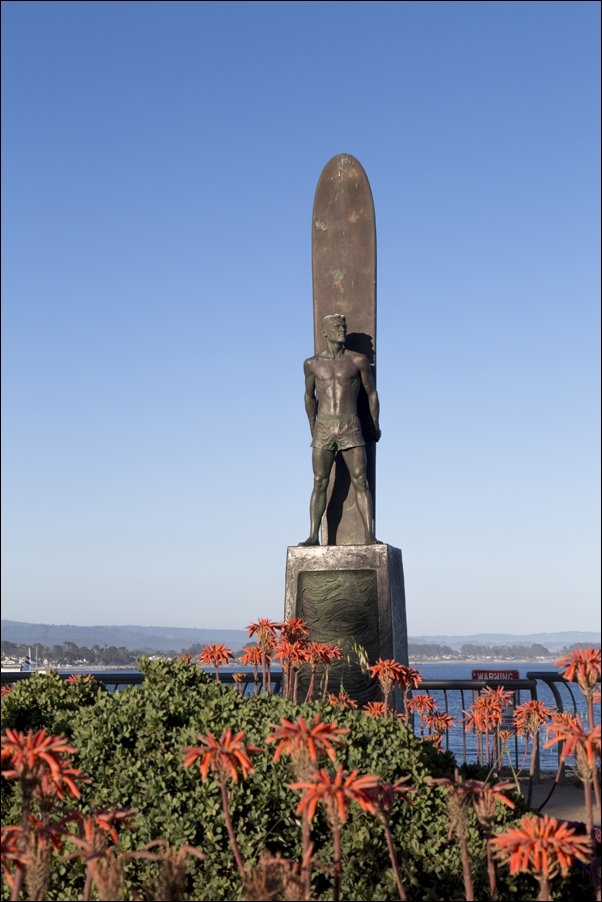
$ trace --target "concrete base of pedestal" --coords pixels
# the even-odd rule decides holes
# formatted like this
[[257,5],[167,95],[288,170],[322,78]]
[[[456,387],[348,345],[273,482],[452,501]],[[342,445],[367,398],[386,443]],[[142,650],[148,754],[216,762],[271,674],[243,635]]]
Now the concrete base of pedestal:
[[[287,549],[285,617],[303,617],[309,624],[311,641],[338,643],[343,652],[343,660],[331,668],[328,691],[337,693],[342,686],[360,705],[379,698],[378,683],[366,673],[365,658],[371,666],[379,658],[393,658],[400,663],[408,665],[407,632],[402,558],[400,549],[386,544],[381,545],[293,546]],[[299,700],[303,700],[310,679],[306,667],[300,677]],[[323,676],[319,676],[316,694],[320,693]],[[402,699],[396,698],[397,708]]]

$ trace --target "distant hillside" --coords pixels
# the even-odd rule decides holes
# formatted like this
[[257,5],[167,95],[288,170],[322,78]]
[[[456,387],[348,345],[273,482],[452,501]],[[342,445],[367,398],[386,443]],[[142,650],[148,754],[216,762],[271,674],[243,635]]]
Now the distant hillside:
[[188,628],[153,627],[133,626],[85,626],[36,624],[7,620],[1,620],[2,640],[16,643],[33,645],[37,643],[48,646],[60,645],[64,642],[72,642],[79,646],[91,648],[95,645],[122,647],[150,653],[157,652],[180,651],[196,643],[203,645],[209,643],[224,642],[234,650],[239,650],[250,641],[245,630],[208,630]]
[[[71,641],[78,646],[112,646],[152,653],[157,652],[180,651],[196,643],[203,645],[207,643],[224,642],[234,650],[242,649],[249,640],[245,630],[178,628],[173,627],[115,626],[83,626],[38,624],[7,620],[1,620],[2,640],[20,644],[42,644],[50,647]],[[414,645],[434,643],[448,646],[457,652],[463,645],[506,646],[541,644],[552,652],[575,643],[586,645],[600,642],[600,633],[593,631],[567,631],[552,633],[526,634],[477,634],[457,636],[442,635],[409,637],[409,641]]]

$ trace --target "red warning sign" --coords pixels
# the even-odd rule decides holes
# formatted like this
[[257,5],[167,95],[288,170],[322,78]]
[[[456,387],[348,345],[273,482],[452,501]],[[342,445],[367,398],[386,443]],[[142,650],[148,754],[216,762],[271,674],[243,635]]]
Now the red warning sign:
[[472,680],[515,680],[519,679],[519,670],[475,670],[472,671]]

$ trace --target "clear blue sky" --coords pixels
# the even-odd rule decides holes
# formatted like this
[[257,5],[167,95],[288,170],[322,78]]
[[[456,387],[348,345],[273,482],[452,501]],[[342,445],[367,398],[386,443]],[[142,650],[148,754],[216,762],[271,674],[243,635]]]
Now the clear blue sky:
[[258,616],[282,617],[286,547],[306,537],[311,470],[308,428],[303,406],[302,360],[312,353],[310,226],[314,190],[322,168],[338,152],[355,154],[366,168],[375,198],[378,244],[378,345],[383,437],[378,450],[377,535],[403,549],[410,633],[419,634],[596,629],[599,585],[599,3],[592,2],[130,2],[3,3],[4,617],[29,621],[239,628]]

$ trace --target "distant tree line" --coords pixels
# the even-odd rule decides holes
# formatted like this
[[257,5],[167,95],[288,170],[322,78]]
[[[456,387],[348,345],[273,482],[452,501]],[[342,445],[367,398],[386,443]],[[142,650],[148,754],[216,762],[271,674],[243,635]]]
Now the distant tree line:
[[[123,646],[119,647],[95,644],[91,649],[86,646],[78,646],[75,642],[65,641],[60,645],[48,646],[38,643],[18,643],[2,640],[1,645],[2,658],[23,659],[30,649],[34,666],[37,657],[38,666],[72,666],[76,664],[95,666],[124,666],[134,664],[137,658],[145,654],[149,655],[149,650],[131,650]],[[204,644],[195,643],[189,648],[178,652],[174,650],[163,652],[157,651],[151,654],[167,658],[173,658],[184,652],[194,657],[202,651]],[[236,656],[240,651],[234,650]]]
[[494,657],[503,660],[522,660],[541,657],[551,657],[555,654],[540,643],[535,643],[529,646],[523,645],[493,645],[489,646],[470,644],[463,644],[461,647],[461,655],[468,658],[479,657]]
[[[502,661],[521,660],[531,660],[536,658],[545,657],[555,659],[565,655],[579,648],[583,647],[583,643],[574,643],[556,652],[551,651],[539,642],[529,645],[487,645],[466,643],[462,645],[459,651],[443,644],[435,643],[409,643],[409,657],[414,661],[424,661],[438,659],[452,659],[456,660],[494,658]],[[600,647],[599,643],[593,647]]]
[[410,658],[414,660],[424,660],[447,657],[459,658],[459,652],[446,645],[435,643],[409,643],[408,649]]
[[572,652],[585,647],[585,646],[590,647],[597,649],[601,647],[601,643],[591,643],[578,642],[568,645],[564,646],[558,654],[559,656],[563,656],[568,654]]
[[34,665],[37,657],[38,665],[64,665],[71,666],[77,663],[84,663],[91,666],[104,666],[131,665],[143,653],[122,647],[95,645],[91,648],[67,641],[61,645],[47,646],[40,644],[18,644],[3,640],[1,644],[2,658],[23,658],[31,647],[32,662]]

